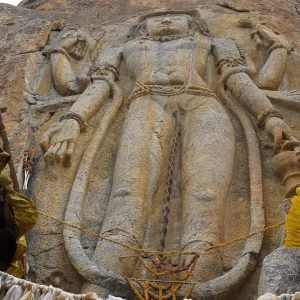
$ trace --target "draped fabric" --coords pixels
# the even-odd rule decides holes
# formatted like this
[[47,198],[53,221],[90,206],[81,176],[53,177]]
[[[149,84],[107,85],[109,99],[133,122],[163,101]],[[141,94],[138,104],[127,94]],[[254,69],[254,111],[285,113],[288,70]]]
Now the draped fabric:
[[33,228],[36,222],[38,214],[35,206],[33,202],[20,193],[14,191],[12,183],[10,177],[4,168],[7,164],[9,160],[10,156],[9,154],[5,152],[0,148],[0,183],[3,187],[8,195],[9,201],[14,213],[15,222],[17,226],[17,230],[18,238],[22,236],[28,231]]
[[[0,299],[7,300],[102,300],[94,293],[90,293],[78,295],[66,292],[58,288],[51,286],[47,286],[41,285],[15,277],[9,274],[0,271]],[[110,296],[109,300],[121,299]]]
[[258,300],[300,300],[300,292],[297,292],[293,294],[282,294],[279,296],[273,295],[275,294],[268,293],[263,295],[258,298]]
[[32,229],[36,222],[38,215],[36,207],[33,202],[20,193],[14,191],[11,179],[5,169],[11,156],[0,148],[0,185],[4,188],[9,204],[13,211],[17,234],[16,239],[17,248],[13,259],[7,271],[10,274],[21,278],[25,276],[26,270],[25,255],[27,248],[26,240],[24,234],[31,229]]

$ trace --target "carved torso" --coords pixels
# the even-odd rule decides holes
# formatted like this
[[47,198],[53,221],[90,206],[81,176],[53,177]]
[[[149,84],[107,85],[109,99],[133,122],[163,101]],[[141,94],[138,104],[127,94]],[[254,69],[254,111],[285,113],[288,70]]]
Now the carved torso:
[[131,41],[126,44],[123,51],[125,61],[133,78],[145,84],[168,85],[195,85],[205,87],[206,85],[203,79],[211,46],[210,42],[207,38],[201,37],[185,37],[177,39],[163,42],[150,40],[140,39]]

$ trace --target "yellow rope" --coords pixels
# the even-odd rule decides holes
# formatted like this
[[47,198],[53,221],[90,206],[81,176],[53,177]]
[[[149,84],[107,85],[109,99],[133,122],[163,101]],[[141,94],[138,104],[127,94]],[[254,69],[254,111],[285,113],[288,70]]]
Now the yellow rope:
[[259,229],[241,237],[230,240],[226,242],[217,244],[213,246],[207,247],[203,252],[187,251],[181,251],[177,250],[171,251],[160,251],[156,250],[139,248],[130,246],[126,244],[115,240],[98,233],[85,228],[80,227],[76,225],[62,220],[48,213],[42,211],[38,211],[39,214],[56,221],[62,224],[80,231],[88,235],[96,237],[118,245],[129,250],[139,253],[150,253],[160,255],[165,254],[169,254],[169,255],[173,254],[194,255],[199,255],[208,254],[207,252],[217,248],[221,248],[247,239],[257,234],[265,232],[265,231],[277,228],[285,224],[285,221],[284,221]]
[[[196,282],[187,281],[191,276],[194,268],[196,264],[194,262],[192,266],[188,266],[187,275],[183,278],[181,278],[174,273],[176,280],[165,280],[132,278],[124,277],[126,281],[138,300],[147,300],[151,299],[160,300],[176,300],[177,298],[176,294],[183,284],[190,286],[184,298],[189,298],[192,292]],[[73,228],[91,236],[97,237],[101,239],[115,244],[139,254],[140,261],[146,270],[157,275],[163,275],[163,273],[171,273],[168,269],[162,272],[158,272],[147,265],[141,258],[142,255],[150,257],[150,253],[166,257],[173,254],[193,255],[196,260],[203,254],[209,254],[209,251],[214,249],[219,248],[245,240],[257,234],[276,228],[286,223],[284,221],[279,223],[262,228],[241,237],[233,239],[229,241],[208,247],[202,252],[178,251],[171,251],[167,252],[139,248],[130,246],[126,244],[107,237],[103,235],[85,228],[82,228],[74,224],[69,223],[49,214],[45,212],[39,211],[38,213],[43,216],[58,222],[66,226]],[[144,297],[139,291],[137,287],[135,287],[134,282],[140,286],[144,293]],[[158,290],[158,295],[148,289],[151,287]],[[163,295],[163,291],[170,290],[169,294]],[[163,286],[160,284],[171,284],[171,286]]]
[[164,283],[179,284],[183,284],[187,285],[192,284],[197,284],[197,282],[193,281],[183,281],[185,282],[174,280],[166,280],[150,279],[134,278],[127,278],[134,281],[144,281],[144,282],[148,281],[152,283]]
[[206,252],[217,248],[221,248],[234,243],[247,239],[257,234],[262,233],[268,230],[274,229],[281,226],[285,224],[285,220],[281,222],[265,227],[238,238],[233,239],[223,243],[217,244],[213,246],[211,246],[205,249],[204,252]]
[[[197,282],[185,281],[186,282],[179,281],[161,280],[147,279],[131,278],[125,277],[125,279],[132,290],[139,300],[148,300],[150,294],[151,298],[150,299],[164,300],[171,299],[177,299],[176,294],[183,285],[190,285],[190,287],[184,296],[185,300],[189,298],[193,290],[193,289]],[[134,285],[133,282],[139,285],[143,290],[145,296],[143,297],[139,291]],[[159,296],[149,290],[151,287],[158,290]],[[154,283],[169,284],[171,285],[167,287],[163,285],[156,284]],[[163,294],[163,292],[167,292],[169,290],[171,291],[167,294]]]
[[126,244],[109,238],[103,235],[90,230],[85,228],[82,228],[74,224],[69,223],[58,218],[47,213],[40,211],[38,211],[39,214],[56,221],[61,223],[62,224],[67,226],[78,230],[91,236],[97,237],[103,240],[105,240],[109,242],[114,243],[124,248],[137,252],[143,252],[143,249],[138,248],[130,246]]

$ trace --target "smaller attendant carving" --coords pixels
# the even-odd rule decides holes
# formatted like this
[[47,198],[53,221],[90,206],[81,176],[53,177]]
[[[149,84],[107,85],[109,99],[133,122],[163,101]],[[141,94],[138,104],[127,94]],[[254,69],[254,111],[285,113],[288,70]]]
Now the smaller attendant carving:
[[263,65],[257,73],[254,79],[255,82],[258,87],[264,90],[277,90],[281,82],[285,72],[286,68],[287,56],[292,50],[292,44],[282,35],[275,30],[268,26],[264,23],[255,23],[247,19],[241,21],[241,26],[245,28],[249,28],[253,29],[251,36],[256,44],[257,48],[263,51],[267,50],[267,58]]
[[[267,59],[258,73],[255,80],[258,86],[267,97],[273,102],[286,107],[292,110],[299,110],[300,106],[300,91],[282,91],[283,85],[281,85],[286,69],[287,60],[287,56],[292,49],[292,45],[282,35],[263,24],[254,25],[255,30],[252,34],[257,46],[268,52]],[[298,292],[292,295],[284,294],[277,297],[273,294],[290,293],[299,290],[299,282],[298,278],[294,279],[298,272],[299,266],[299,252],[297,248],[297,236],[296,223],[292,221],[288,218],[286,224],[286,240],[285,247],[277,249],[265,257],[261,272],[258,290],[259,294],[270,292],[275,293],[262,295],[258,300],[269,299],[298,299]],[[271,161],[271,165],[274,173],[280,180],[285,189],[285,195],[288,199],[296,194],[296,188],[300,186],[300,152],[299,141],[295,138],[287,131],[274,133],[279,137],[283,138],[283,143],[275,143],[276,154]],[[268,120],[268,111],[267,114],[262,113],[262,121],[266,117]],[[273,117],[274,112],[270,111],[269,116],[276,121]]]
[[[268,57],[256,77],[257,86],[266,91],[276,91],[278,88],[283,78],[286,69],[287,55],[291,51],[292,47],[291,43],[282,35],[264,24],[257,24],[253,27],[256,29],[252,32],[252,36],[256,43],[257,47],[264,47],[268,49]],[[288,131],[274,133],[278,136],[283,135],[284,142],[281,144],[275,144],[275,150],[278,152],[272,160],[272,168],[275,175],[280,178],[282,184],[286,190],[286,196],[289,197],[295,195],[296,187],[300,185],[300,154],[299,141],[292,136]],[[268,111],[262,112],[258,119],[258,123],[262,128],[266,120],[271,117],[277,117],[282,118],[278,110],[269,110]],[[268,92],[264,93],[268,96]]]
[[99,42],[95,39],[84,29],[73,29],[67,30],[55,41],[55,36],[51,37],[50,44],[43,53],[43,55],[49,58],[50,68],[50,74],[53,84],[52,90],[45,91],[39,87],[37,90],[29,88],[24,92],[25,100],[31,105],[35,105],[35,110],[42,113],[45,112],[54,112],[61,108],[71,106],[77,99],[79,94],[81,94],[87,87],[90,82],[90,74],[93,63],[98,51]]
[[55,88],[60,95],[65,96],[73,95],[82,93],[86,88],[90,80],[89,73],[92,63],[89,53],[90,54],[97,42],[84,30],[71,30],[62,35],[62,39],[58,44],[58,45],[50,49],[44,53],[50,57],[51,69],[52,77]]
[[263,24],[258,24],[255,26],[255,30],[252,34],[256,42],[258,47],[264,46],[268,48],[268,57],[266,61],[261,69],[257,75],[256,82],[257,86],[262,89],[273,90],[277,90],[281,82],[285,72],[286,68],[287,55],[291,50],[292,47],[290,42],[282,35],[270,28]]
[[255,75],[254,81],[264,94],[270,99],[272,103],[294,110],[300,111],[300,90],[294,90],[290,91],[278,89],[283,79],[286,69],[288,56],[293,50],[293,44],[286,39],[282,34],[280,34],[275,30],[264,24],[256,24],[248,20],[241,20],[241,27],[249,27],[253,29],[252,36],[257,48],[264,52],[266,52],[267,56],[262,66]]

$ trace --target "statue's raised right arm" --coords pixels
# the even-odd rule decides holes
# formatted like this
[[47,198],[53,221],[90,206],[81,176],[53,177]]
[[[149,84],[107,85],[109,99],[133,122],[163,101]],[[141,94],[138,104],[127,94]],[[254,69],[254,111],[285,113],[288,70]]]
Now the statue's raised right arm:
[[111,84],[118,79],[118,70],[121,59],[121,52],[119,48],[105,47],[105,48],[97,60],[91,76],[92,82],[72,106],[69,111],[60,118],[60,120],[51,126],[42,137],[40,145],[44,153],[44,158],[46,163],[62,163],[66,168],[70,165],[77,141],[81,133],[85,132],[89,121],[99,110],[102,106],[104,101],[108,99],[111,93]]

